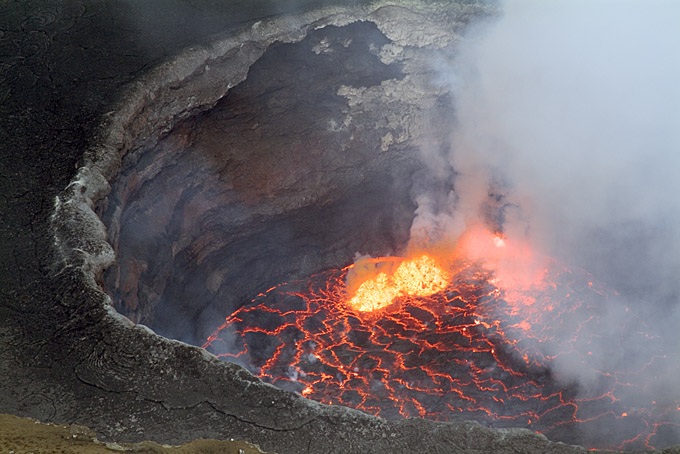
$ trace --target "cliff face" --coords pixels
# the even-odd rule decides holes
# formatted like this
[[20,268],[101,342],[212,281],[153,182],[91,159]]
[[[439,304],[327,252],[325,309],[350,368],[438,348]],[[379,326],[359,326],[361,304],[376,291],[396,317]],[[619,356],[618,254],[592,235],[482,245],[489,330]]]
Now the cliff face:
[[[3,81],[0,92],[0,140],[2,144],[0,250],[0,411],[57,422],[89,425],[101,439],[182,443],[199,437],[244,439],[276,452],[585,452],[524,430],[492,430],[471,422],[443,424],[418,419],[390,423],[346,408],[324,406],[260,382],[240,367],[217,360],[200,349],[164,338],[120,315],[112,306],[177,338],[196,342],[210,326],[212,303],[222,312],[268,284],[349,260],[356,250],[391,252],[401,247],[410,217],[408,189],[399,183],[419,166],[408,157],[414,141],[447,117],[434,100],[442,94],[430,87],[417,55],[454,45],[462,25],[493,9],[473,4],[382,3],[314,8],[314,2],[299,2],[297,12],[285,2],[261,2],[176,2],[140,5],[133,2],[45,2],[0,4]],[[283,246],[268,261],[252,263],[252,250],[271,243]],[[300,53],[315,63],[308,71],[283,64],[284,58]],[[172,325],[173,313],[187,310],[189,323]],[[358,223],[368,235],[359,237],[350,234]],[[318,222],[341,213],[336,225]],[[348,34],[364,36],[362,42],[348,42]],[[382,197],[394,197],[388,206],[381,204]]]
[[117,309],[134,321],[148,325],[159,333],[199,345],[239,305],[278,283],[350,263],[355,253],[396,254],[406,243],[414,207],[409,196],[413,173],[419,170],[417,143],[424,138],[443,147],[452,119],[446,103],[430,85],[423,67],[417,74],[402,61],[381,62],[381,55],[393,44],[369,21],[340,27],[330,26],[311,32],[300,43],[274,44],[248,70],[248,77],[209,110],[180,122],[158,144],[125,157],[111,195],[100,202],[101,212],[118,259],[106,272],[105,283]]

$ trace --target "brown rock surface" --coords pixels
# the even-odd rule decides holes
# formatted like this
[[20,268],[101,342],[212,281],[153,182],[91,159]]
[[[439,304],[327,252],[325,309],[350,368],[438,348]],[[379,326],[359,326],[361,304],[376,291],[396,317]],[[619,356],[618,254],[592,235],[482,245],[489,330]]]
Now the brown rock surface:
[[129,443],[101,442],[97,440],[96,435],[91,429],[82,426],[47,424],[28,418],[20,418],[12,415],[0,414],[0,452],[12,454],[25,454],[29,453],[40,454],[111,454],[117,452],[131,452],[143,454],[161,454],[165,453],[188,454],[208,454],[212,453],[237,454],[259,454],[264,452],[250,443],[235,441],[197,440],[178,446],[162,445],[152,442]]

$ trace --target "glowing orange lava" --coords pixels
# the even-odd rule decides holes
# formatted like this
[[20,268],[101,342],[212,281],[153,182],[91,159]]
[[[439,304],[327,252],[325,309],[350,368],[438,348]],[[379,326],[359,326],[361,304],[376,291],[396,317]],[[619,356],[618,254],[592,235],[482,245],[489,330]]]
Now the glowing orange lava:
[[436,262],[433,258],[425,255],[417,258],[403,261],[393,273],[380,272],[377,276],[368,279],[361,283],[353,296],[348,301],[350,307],[361,312],[374,311],[390,305],[398,296],[428,296],[443,290],[448,284],[450,277]]
[[[539,257],[529,244],[477,226],[468,230],[453,247],[414,253],[409,257],[362,258],[342,270],[329,270],[301,281],[274,286],[231,314],[207,340],[203,347],[220,357],[242,364],[263,380],[324,403],[346,405],[388,419],[419,416],[437,420],[474,420],[497,427],[525,427],[544,433],[551,439],[594,447],[641,449],[666,444],[680,428],[680,402],[674,400],[657,406],[651,390],[634,383],[645,383],[647,358],[628,357],[624,369],[610,371],[591,370],[598,379],[598,389],[581,396],[573,385],[565,385],[551,368],[551,360],[586,368],[598,351],[590,347],[595,336],[615,346],[619,338],[605,330],[606,318],[600,318],[599,304],[612,293],[582,270],[570,270],[553,260]],[[640,319],[626,309],[622,332],[646,344],[660,341],[647,335]],[[651,361],[667,362],[668,384],[679,374],[680,353],[673,358],[657,357]],[[615,420],[622,423],[616,431],[601,431]],[[645,409],[640,402],[653,402]],[[631,404],[626,396],[635,396]]]

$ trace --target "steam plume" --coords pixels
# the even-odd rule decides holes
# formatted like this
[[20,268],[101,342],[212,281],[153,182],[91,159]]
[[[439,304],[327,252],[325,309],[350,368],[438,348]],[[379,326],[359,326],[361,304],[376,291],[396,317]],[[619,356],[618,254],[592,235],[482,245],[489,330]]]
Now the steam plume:
[[[449,236],[457,236],[471,223],[480,222],[502,230],[508,238],[528,239],[535,248],[570,265],[582,267],[618,291],[618,296],[597,302],[605,331],[618,334],[624,344],[595,344],[590,368],[561,359],[551,364],[564,378],[581,382],[584,394],[594,385],[593,370],[606,372],[627,363],[650,364],[644,387],[655,402],[676,401],[680,398],[680,381],[667,376],[666,364],[678,361],[680,309],[680,49],[680,2],[671,1],[596,1],[552,0],[505,2],[503,17],[472,30],[456,56],[441,65],[442,78],[454,94],[457,124],[452,127],[452,149],[445,159],[451,170],[447,176],[431,172],[436,181],[453,180],[453,190],[443,194],[441,190],[420,191],[412,238],[417,242],[423,232],[447,229]],[[428,150],[422,157],[434,170],[443,168]],[[635,317],[636,335],[619,332],[631,328],[631,317]],[[656,341],[639,343],[639,336]]]

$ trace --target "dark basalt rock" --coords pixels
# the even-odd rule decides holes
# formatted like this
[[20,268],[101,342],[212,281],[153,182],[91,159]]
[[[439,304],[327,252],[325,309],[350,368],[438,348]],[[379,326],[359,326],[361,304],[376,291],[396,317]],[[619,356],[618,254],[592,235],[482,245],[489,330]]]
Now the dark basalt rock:
[[[105,283],[118,310],[137,323],[144,323],[163,335],[200,345],[233,309],[275,284],[350,263],[355,253],[397,253],[406,240],[414,207],[409,196],[411,176],[418,168],[417,149],[407,142],[388,151],[381,150],[381,138],[391,130],[379,123],[383,115],[403,108],[403,103],[377,104],[358,114],[338,92],[342,86],[379,87],[382,81],[407,77],[396,62],[386,66],[370,49],[379,49],[390,41],[371,23],[355,23],[342,28],[329,27],[310,33],[301,43],[272,45],[250,69],[246,80],[228,92],[212,109],[181,122],[153,148],[128,157],[110,195],[102,204],[103,217],[117,253],[117,262],[106,272]],[[438,112],[423,112],[429,117],[447,118],[441,106]]]

